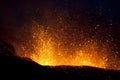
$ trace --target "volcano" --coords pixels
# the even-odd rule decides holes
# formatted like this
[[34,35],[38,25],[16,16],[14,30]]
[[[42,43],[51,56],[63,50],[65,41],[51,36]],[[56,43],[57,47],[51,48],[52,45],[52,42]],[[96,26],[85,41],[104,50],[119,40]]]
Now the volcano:
[[53,80],[91,80],[89,79],[96,80],[120,80],[120,75],[119,77],[120,71],[118,70],[108,70],[94,67],[84,66],[57,66],[53,67],[49,66],[42,66],[28,59],[23,59],[18,57],[12,56],[0,56],[0,75],[1,73],[0,78],[2,80],[9,79],[7,78],[14,80],[18,79],[22,79],[39,80],[50,80],[48,79]]
[[[8,51],[7,49],[10,49],[8,46],[7,48],[8,43],[7,45],[6,43],[6,48],[4,49],[4,53],[2,49],[0,51],[1,52],[0,57],[0,79],[2,80],[9,79],[7,78],[14,80],[19,79],[23,79],[38,80],[42,80],[40,79],[45,80],[91,80],[89,79],[94,80],[120,80],[120,75],[119,77],[120,71],[120,70],[112,70],[99,68],[87,66],[63,66],[65,65],[57,66],[43,66],[31,60],[32,59],[23,58],[13,55],[9,54],[11,50]],[[13,51],[13,48],[11,48],[12,49]]]

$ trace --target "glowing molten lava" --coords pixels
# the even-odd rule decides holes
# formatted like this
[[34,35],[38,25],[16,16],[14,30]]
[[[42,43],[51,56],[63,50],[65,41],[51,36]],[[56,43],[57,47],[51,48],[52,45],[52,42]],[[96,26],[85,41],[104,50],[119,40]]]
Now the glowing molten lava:
[[98,54],[96,50],[93,49],[95,48],[94,44],[89,46],[87,46],[89,47],[87,48],[92,47],[91,49],[84,48],[83,50],[79,50],[74,52],[73,54],[69,54],[69,51],[67,51],[57,50],[53,45],[51,41],[52,40],[45,39],[47,40],[43,41],[43,45],[41,49],[40,46],[39,42],[38,40],[38,44],[35,48],[36,51],[32,54],[31,59],[32,59],[42,65],[47,65],[54,66],[63,65],[78,66],[86,65],[87,66],[92,66],[96,67],[105,68],[107,64],[106,63],[107,60],[106,57],[100,54]]
[[[59,39],[62,38],[57,33],[55,34],[51,34],[51,29],[44,29],[44,27],[34,28],[36,27],[32,28],[32,40],[30,42],[28,41],[29,44],[26,46],[28,47],[30,46],[29,50],[24,49],[27,47],[23,46],[22,47],[24,55],[23,57],[27,57],[32,59],[34,61],[42,65],[57,66],[62,65],[79,66],[92,66],[102,68],[106,68],[107,64],[107,54],[106,48],[102,47],[102,49],[99,44],[95,41],[91,39],[87,39],[87,41],[85,40],[80,43],[76,43],[79,45],[77,46],[76,47],[75,43],[72,43],[68,44],[69,46],[72,45],[72,48],[71,48],[64,44],[67,43]],[[55,38],[55,36],[56,34],[58,38]],[[100,49],[102,50],[99,50]]]

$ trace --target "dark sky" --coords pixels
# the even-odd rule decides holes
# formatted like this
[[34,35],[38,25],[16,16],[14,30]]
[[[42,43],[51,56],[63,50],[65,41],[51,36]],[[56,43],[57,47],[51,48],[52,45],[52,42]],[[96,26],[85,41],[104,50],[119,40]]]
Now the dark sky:
[[[84,12],[88,12],[94,16],[95,15],[99,15],[99,13],[102,13],[102,16],[107,19],[111,19],[115,22],[113,23],[120,23],[120,3],[119,5],[120,1],[118,0],[0,0],[0,29],[1,27],[0,32],[1,33],[5,34],[9,34],[9,31],[13,32],[12,31],[8,29],[12,27],[12,28],[21,26],[28,21],[28,22],[35,18],[43,20],[44,19],[43,15],[44,16],[45,9],[48,9],[52,14],[49,15],[56,14],[54,11],[58,10],[58,11],[62,10],[67,11],[71,10],[72,12],[77,11],[83,11],[82,15]],[[120,28],[118,24],[118,26],[114,26],[118,28],[119,28],[118,31],[119,31]],[[2,28],[5,28],[3,31]],[[53,11],[53,14],[52,12]]]
[[83,9],[89,12],[95,14],[99,14],[97,13],[101,12],[105,15],[104,16],[112,18],[113,20],[118,22],[119,24],[120,18],[120,11],[119,7],[120,9],[120,3],[119,5],[120,1],[118,0],[0,0],[0,23],[4,25],[7,24],[14,24],[12,25],[13,27],[15,23],[16,24],[20,25],[21,23],[19,22],[24,21],[25,17],[25,16],[29,16],[33,15],[37,8],[42,9],[46,6],[51,5],[52,5],[52,8],[57,9],[63,9],[65,8],[69,10],[72,9],[77,9],[75,10]]

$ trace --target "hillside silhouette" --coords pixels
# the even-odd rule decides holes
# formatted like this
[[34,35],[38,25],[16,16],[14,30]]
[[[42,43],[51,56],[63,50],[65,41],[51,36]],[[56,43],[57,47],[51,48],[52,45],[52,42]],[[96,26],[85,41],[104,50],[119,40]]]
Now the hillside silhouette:
[[109,70],[98,68],[86,66],[57,66],[53,67],[49,66],[44,66],[40,65],[29,59],[19,57],[15,55],[15,53],[14,49],[12,45],[7,43],[7,42],[0,40],[0,80],[7,80],[5,79],[15,80],[19,79],[24,80],[24,79],[31,80],[120,80],[120,71],[118,70]]

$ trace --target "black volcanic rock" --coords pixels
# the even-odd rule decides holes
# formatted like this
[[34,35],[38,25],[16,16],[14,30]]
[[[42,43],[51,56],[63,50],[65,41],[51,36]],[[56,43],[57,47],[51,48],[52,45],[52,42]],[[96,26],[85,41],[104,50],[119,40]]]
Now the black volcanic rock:
[[99,68],[84,66],[57,66],[53,67],[49,66],[44,66],[40,65],[29,59],[19,57],[14,55],[15,53],[14,49],[11,45],[6,43],[7,42],[1,41],[0,46],[0,80],[7,80],[5,79],[14,80],[19,80],[17,79],[26,80],[24,79],[29,80],[120,80],[120,71],[118,70],[108,70]]
[[7,55],[11,56],[15,55],[15,51],[13,46],[9,43],[5,42],[4,40],[0,39],[0,55]]
[[46,66],[42,66],[30,60],[23,59],[15,56],[0,56],[0,80],[6,80],[7,78],[11,80],[22,79],[22,80],[26,79],[35,80],[91,80],[89,79],[94,80],[120,80],[120,71],[114,70],[108,70],[97,68],[85,66],[81,67],[75,66],[77,67],[69,66],[58,66],[54,67]]

